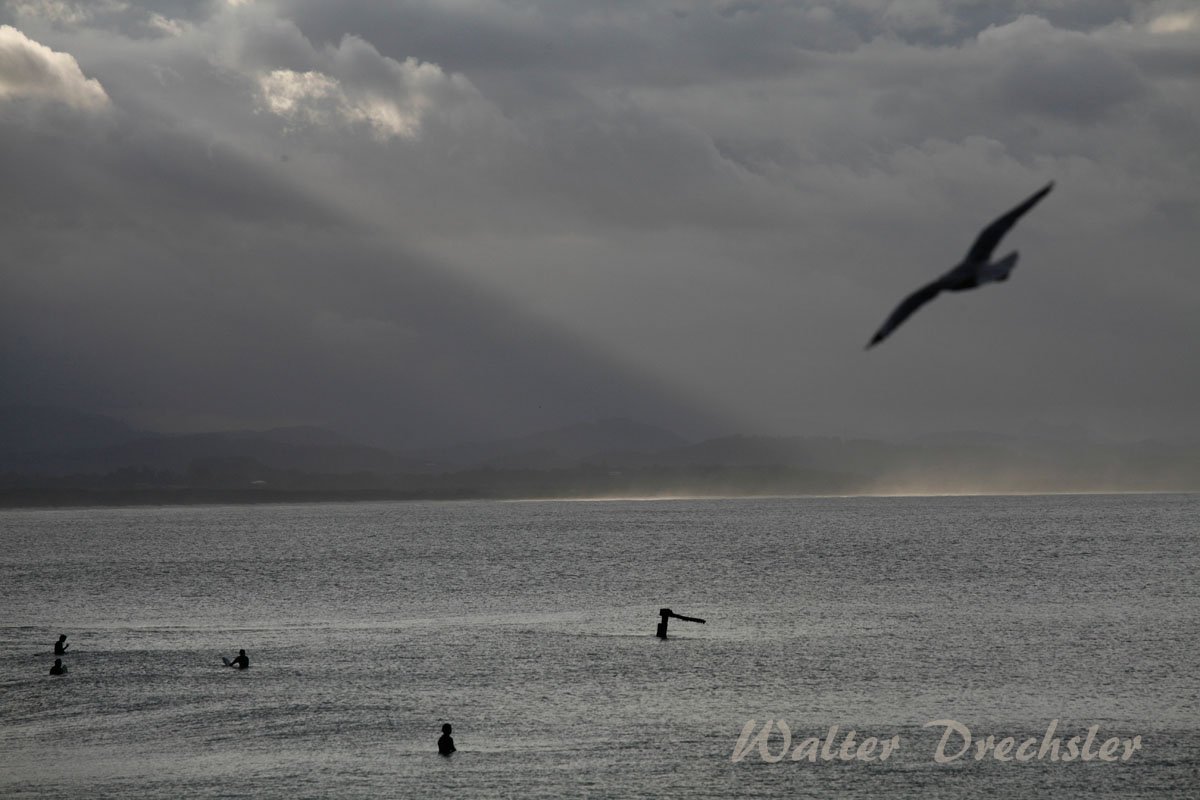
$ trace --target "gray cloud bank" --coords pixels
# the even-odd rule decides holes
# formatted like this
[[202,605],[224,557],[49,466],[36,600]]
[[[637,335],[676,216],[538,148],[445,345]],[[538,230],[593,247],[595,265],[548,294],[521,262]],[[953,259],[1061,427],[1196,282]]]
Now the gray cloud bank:
[[[889,435],[965,428],[1014,432],[1032,424],[1077,424],[1116,437],[1200,436],[1196,253],[1200,246],[1200,11],[1193,3],[1102,0],[755,2],[454,2],[90,2],[11,0],[0,12],[0,233],[4,241],[0,403],[70,405],[165,429],[323,424],[399,447],[517,433],[595,417],[632,416],[681,431]],[[956,262],[982,225],[1051,178],[1059,188],[1004,241],[1023,255],[1011,282],[933,304],[876,352],[862,353],[864,341],[901,296]]]

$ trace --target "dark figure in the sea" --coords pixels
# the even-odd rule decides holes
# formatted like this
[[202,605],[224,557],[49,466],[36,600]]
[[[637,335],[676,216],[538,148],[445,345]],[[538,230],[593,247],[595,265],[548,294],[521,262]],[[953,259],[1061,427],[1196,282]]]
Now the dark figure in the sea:
[[669,608],[662,608],[659,612],[661,619],[657,626],[656,633],[657,638],[667,639],[667,635],[668,619],[675,618],[684,621],[696,622],[701,624],[705,624],[705,620],[676,614]]
[[1004,235],[1015,225],[1018,220],[1051,191],[1055,183],[1051,182],[1023,202],[988,225],[979,235],[964,258],[959,264],[936,280],[912,293],[895,308],[866,346],[867,350],[887,337],[912,314],[943,291],[956,292],[976,288],[991,282],[1005,281],[1016,264],[1018,255],[1015,251],[996,261],[992,261],[992,255]]
[[50,668],[49,673],[50,675],[59,676],[66,674],[68,670],[66,666],[62,664],[61,658],[55,660],[54,665]]
[[54,646],[54,653],[57,655],[64,655],[69,645],[66,643],[67,635],[62,633]]
[[239,669],[247,669],[249,666],[249,660],[244,649],[239,649],[239,655],[230,662],[229,666]]
[[442,735],[438,740],[438,749],[441,756],[449,756],[456,751],[453,738],[451,737],[452,726],[448,723],[442,725]]

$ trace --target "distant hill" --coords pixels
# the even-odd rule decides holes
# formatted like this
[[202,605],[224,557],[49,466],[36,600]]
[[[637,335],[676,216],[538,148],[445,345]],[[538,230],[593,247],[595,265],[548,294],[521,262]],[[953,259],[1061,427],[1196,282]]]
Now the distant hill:
[[511,438],[420,451],[413,456],[438,469],[461,469],[471,467],[489,467],[499,469],[558,469],[577,466],[582,462],[634,454],[650,454],[687,445],[687,441],[670,431],[624,418],[613,418],[573,425]]
[[49,407],[7,406],[0,409],[0,457],[24,453],[42,453],[112,446],[153,435],[113,418],[69,409]]
[[186,473],[194,461],[252,459],[272,469],[334,474],[361,472],[391,473],[420,466],[385,450],[361,445],[338,433],[317,427],[298,427],[175,435],[144,432],[112,418],[62,409],[24,408],[0,410],[0,471],[45,475],[97,474],[135,467]]
[[255,440],[302,446],[355,446],[360,444],[340,433],[328,429],[312,426],[290,426],[259,431],[255,430],[242,430],[203,435],[219,435],[234,440]]
[[19,499],[24,491],[77,489],[110,493],[149,487],[164,491],[267,489],[320,496],[321,492],[372,492],[407,497],[587,497],[788,494],[867,494],[1200,491],[1200,442],[1098,442],[1054,430],[1052,439],[958,432],[896,442],[819,437],[725,436],[692,443],[665,429],[626,419],[607,419],[490,441],[401,454],[355,442],[336,432],[312,426],[174,435],[148,433],[111,418],[59,409],[18,408],[0,411],[0,489]]
[[67,458],[87,467],[86,471],[101,471],[117,466],[141,465],[184,473],[195,460],[248,458],[275,469],[325,473],[370,472],[393,472],[401,467],[403,461],[389,451],[351,443],[347,444],[317,445],[281,440],[279,435],[258,435],[253,432],[210,433],[148,438],[100,449],[68,453]]

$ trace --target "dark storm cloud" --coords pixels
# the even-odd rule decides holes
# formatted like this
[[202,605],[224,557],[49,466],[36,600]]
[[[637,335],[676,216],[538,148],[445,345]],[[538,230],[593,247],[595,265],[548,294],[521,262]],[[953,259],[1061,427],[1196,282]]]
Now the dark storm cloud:
[[1144,97],[1150,90],[1149,84],[1143,81],[1131,59],[1111,52],[1102,41],[1097,41],[1084,34],[1058,31],[1048,22],[1034,17],[1024,17],[995,37],[1014,36],[1021,40],[1003,66],[995,88],[1000,108],[1052,116],[1063,116],[1084,124],[1096,122],[1120,105]]
[[0,20],[14,24],[23,24],[31,20],[39,20],[59,30],[77,30],[83,28],[102,30],[133,38],[157,38],[177,35],[183,25],[208,18],[215,6],[223,4],[225,0],[144,0],[140,2],[124,0],[10,0],[0,12]]
[[[72,163],[60,164],[69,180],[38,196],[18,189],[33,188],[49,166],[54,141],[45,130],[4,139],[5,151],[20,158],[22,172],[8,171],[8,184],[25,202],[13,205],[12,230],[22,230],[21,251],[11,252],[6,272],[5,400],[79,401],[73,392],[105,407],[130,409],[170,423],[196,418],[317,419],[395,442],[486,432],[517,418],[532,426],[540,416],[568,420],[621,406],[637,379],[571,343],[572,336],[550,331],[496,305],[487,295],[438,276],[435,264],[395,249],[372,234],[293,193],[233,154],[213,152],[168,130],[140,131],[129,140],[119,126]],[[665,402],[647,380],[629,411],[662,415]]]
[[316,42],[336,41],[343,32],[371,32],[370,40],[387,55],[410,54],[477,76],[483,85],[520,95],[519,81],[569,80],[576,78],[613,85],[633,80],[671,85],[731,77],[773,74],[793,69],[803,62],[805,50],[854,45],[858,38],[828,15],[814,12],[802,5],[775,4],[737,8],[730,4],[597,2],[584,5],[549,2],[512,4],[495,2],[448,4],[429,1],[387,5],[358,0],[335,7],[319,2],[300,2],[291,9],[298,26]]
[[676,407],[653,384],[593,353],[569,333],[546,328],[497,303],[488,295],[440,274],[435,262],[406,252],[273,174],[270,165],[240,155],[232,146],[198,137],[145,108],[85,113],[49,101],[24,113],[23,124],[3,127],[5,240],[11,242],[5,263],[4,402],[52,402],[124,410],[160,423],[188,424],[193,420],[315,420],[395,443],[487,434],[513,424],[529,427],[619,411],[660,417]]
[[[320,422],[432,439],[534,428],[589,416],[628,413],[668,424],[725,415],[714,427],[769,432],[893,433],[961,427],[1015,429],[1032,421],[1079,422],[1105,434],[1195,433],[1194,280],[1200,115],[1194,66],[1200,26],[1191,4],[1078,0],[758,2],[372,2],[28,3],[2,4],[0,17],[21,32],[20,49],[64,68],[32,83],[0,65],[0,160],[4,181],[6,390],[13,400],[77,405],[153,418]],[[1012,282],[940,304],[866,358],[859,348],[900,292],[957,261],[982,223],[1053,177],[1060,187],[1006,242],[1023,253]],[[107,100],[88,104],[79,93],[91,80]]]
[[[139,117],[135,125],[117,113],[104,120],[86,120],[58,109],[45,109],[21,128],[9,127],[2,132],[8,170],[5,175],[12,190],[0,194],[0,208],[9,224],[54,234],[65,219],[101,233],[118,228],[145,228],[155,216],[171,224],[156,231],[156,241],[169,242],[188,235],[188,224],[226,221],[249,225],[329,223],[328,215],[312,201],[275,185],[257,164],[247,161],[227,146],[178,135],[167,121]],[[56,175],[53,182],[44,180],[45,175]]]

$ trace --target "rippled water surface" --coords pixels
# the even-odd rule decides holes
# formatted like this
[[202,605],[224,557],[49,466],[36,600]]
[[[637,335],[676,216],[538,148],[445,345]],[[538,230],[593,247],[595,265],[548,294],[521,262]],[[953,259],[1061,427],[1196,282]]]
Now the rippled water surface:
[[[0,511],[0,795],[7,797],[830,797],[1200,797],[1200,495],[1127,496],[382,504]],[[941,729],[922,725],[953,718],[978,735],[1041,737],[1053,718],[1064,740],[1099,724],[1101,738],[1142,736],[1142,748],[1125,763],[932,761]],[[866,736],[900,736],[901,748],[886,762],[764,761],[756,749],[736,764],[730,758],[745,722],[785,719],[797,742],[834,726]],[[652,636],[662,606],[707,619],[706,625],[673,621],[668,642]],[[48,677],[57,634],[69,634],[68,676]],[[451,721],[459,752],[448,760],[435,754],[441,724]],[[253,666],[243,673],[220,664],[245,647]]]

